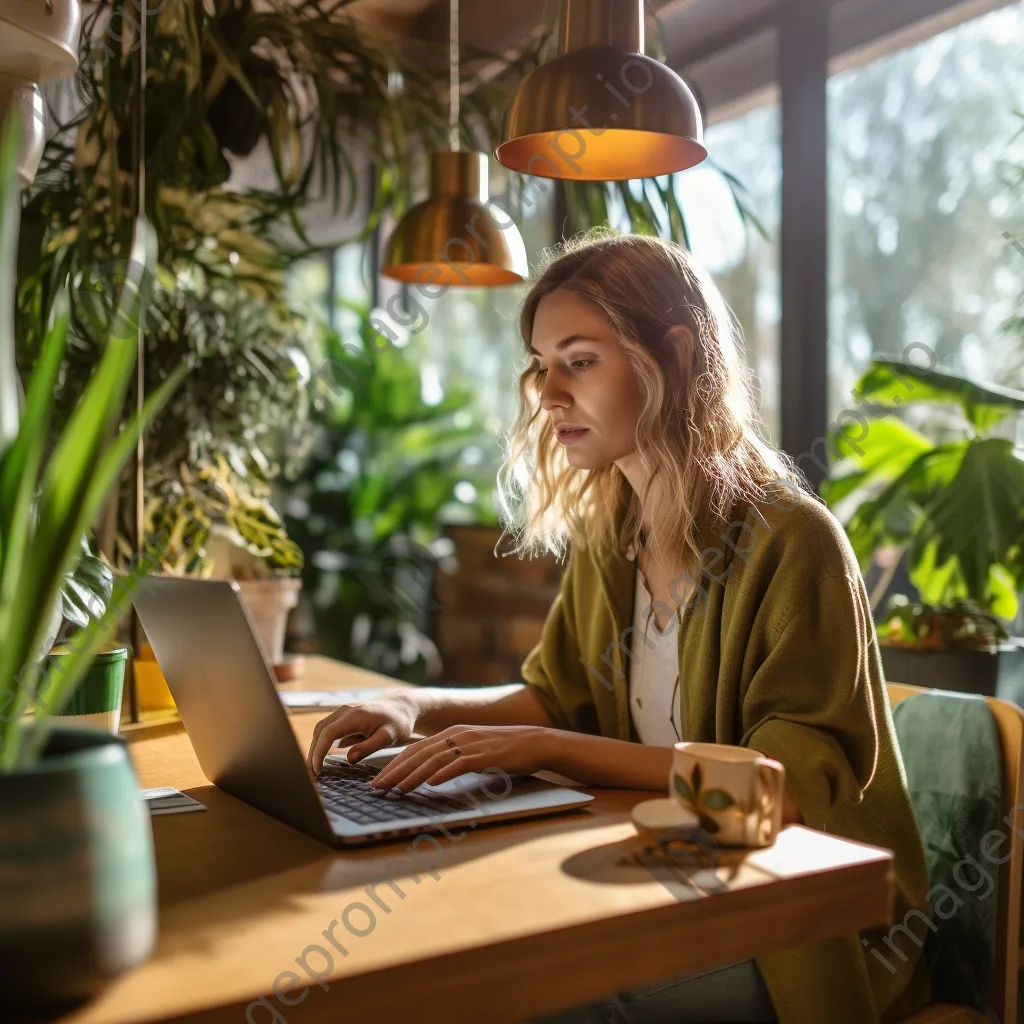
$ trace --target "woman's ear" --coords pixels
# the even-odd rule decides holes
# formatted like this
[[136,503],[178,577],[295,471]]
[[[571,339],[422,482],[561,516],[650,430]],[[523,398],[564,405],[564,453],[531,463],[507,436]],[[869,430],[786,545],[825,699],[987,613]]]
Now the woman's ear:
[[677,324],[669,327],[665,333],[664,340],[669,363],[676,371],[676,378],[679,386],[685,394],[694,370],[695,342],[693,331],[687,326],[683,324]]
[[687,326],[683,324],[677,324],[669,327],[666,332],[665,337],[666,343],[674,348],[679,347],[688,356],[692,359],[694,336],[692,330]]

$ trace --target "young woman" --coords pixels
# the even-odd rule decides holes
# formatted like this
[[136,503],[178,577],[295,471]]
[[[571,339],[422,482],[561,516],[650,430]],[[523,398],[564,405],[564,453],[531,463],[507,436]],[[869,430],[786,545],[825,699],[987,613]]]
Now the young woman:
[[613,236],[567,243],[543,270],[524,303],[519,326],[530,361],[520,379],[520,409],[503,474],[503,504],[520,552],[570,553],[561,589],[518,684],[473,690],[436,688],[395,691],[371,702],[342,706],[318,724],[308,757],[315,772],[334,743],[351,743],[351,761],[389,745],[410,744],[373,781],[403,791],[493,766],[517,774],[551,769],[587,784],[665,792],[674,742],[684,740],[746,745],[780,761],[787,771],[786,820],[889,848],[895,852],[896,920],[917,926],[821,941],[577,1009],[558,1019],[582,1021],[766,1021],[863,1024],[900,1019],[928,1002],[930,989],[922,948],[927,873],[894,737],[868,601],[858,566],[841,527],[757,431],[732,321],[713,283],[681,247],[646,236]]

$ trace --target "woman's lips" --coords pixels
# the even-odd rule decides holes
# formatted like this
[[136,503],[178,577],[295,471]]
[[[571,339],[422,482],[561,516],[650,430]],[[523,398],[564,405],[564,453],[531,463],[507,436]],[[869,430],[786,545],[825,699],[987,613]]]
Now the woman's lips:
[[573,428],[569,429],[558,429],[557,436],[560,442],[566,445],[572,444],[579,440],[587,433],[589,428]]

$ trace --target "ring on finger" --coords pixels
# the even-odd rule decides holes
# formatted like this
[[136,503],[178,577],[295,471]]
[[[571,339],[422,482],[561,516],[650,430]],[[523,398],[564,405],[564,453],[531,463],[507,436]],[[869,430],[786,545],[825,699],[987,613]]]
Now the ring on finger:
[[457,757],[462,755],[462,751],[458,744],[457,745],[451,737],[446,737],[446,742],[449,747],[455,751]]

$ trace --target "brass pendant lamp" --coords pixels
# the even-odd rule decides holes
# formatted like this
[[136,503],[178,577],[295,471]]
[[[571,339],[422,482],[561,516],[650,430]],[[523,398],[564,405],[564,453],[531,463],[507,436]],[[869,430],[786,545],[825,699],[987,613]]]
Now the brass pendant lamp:
[[410,209],[399,223],[386,244],[382,274],[399,281],[424,285],[494,286],[521,283],[529,274],[524,242],[505,206],[487,199],[488,158],[485,153],[459,151],[458,0],[451,0],[450,52],[450,149],[436,152],[432,158],[430,198]]
[[695,97],[683,80],[665,64],[644,55],[644,0],[561,0],[557,57],[531,72],[519,83],[505,110],[496,159],[508,168],[538,176],[570,180],[603,181],[648,177],[677,172],[702,162],[708,154],[703,144],[703,119]]

